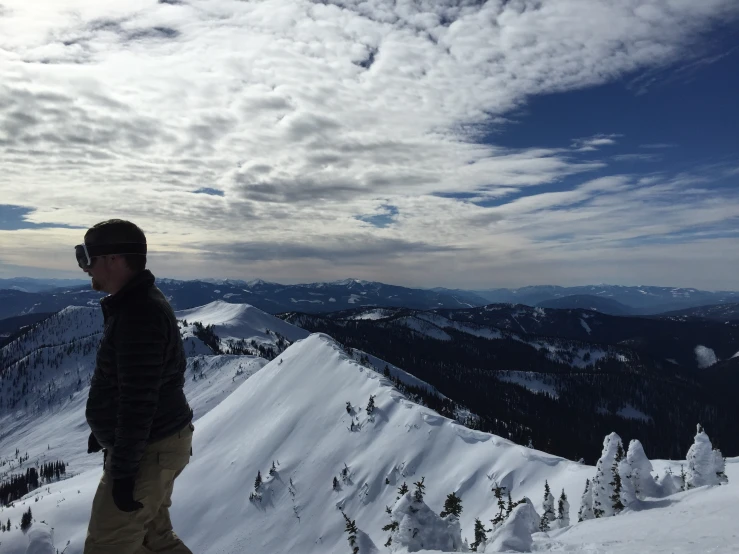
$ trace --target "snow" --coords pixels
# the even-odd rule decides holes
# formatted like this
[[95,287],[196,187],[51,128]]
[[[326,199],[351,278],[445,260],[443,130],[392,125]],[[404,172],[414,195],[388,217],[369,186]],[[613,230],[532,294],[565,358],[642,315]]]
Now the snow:
[[308,332],[247,304],[235,304],[218,300],[203,306],[177,311],[176,315],[178,319],[185,320],[189,323],[200,322],[205,326],[214,325],[214,330],[218,336],[225,340],[242,339],[272,342],[274,337],[267,332],[269,330],[280,334],[290,341],[294,341],[308,336]]
[[590,327],[586,322],[585,320],[581,318],[580,321],[581,324],[588,334],[589,335],[590,335],[592,331]]
[[33,524],[28,533],[29,544],[25,554],[55,554],[55,549],[53,543],[53,530],[50,529],[49,526],[43,523]]
[[488,540],[489,544],[485,548],[484,553],[501,552],[530,552],[533,543],[532,534],[538,531],[540,517],[533,505],[527,498],[526,502],[514,508],[510,515],[503,525]]
[[554,384],[554,379],[545,374],[533,372],[513,371],[498,371],[495,376],[502,381],[519,385],[535,393],[545,393],[557,399],[558,394]]
[[435,325],[417,317],[411,316],[397,318],[396,322],[423,335],[427,336],[434,339],[446,341],[452,340],[452,337],[447,333]]
[[700,345],[696,346],[694,351],[695,353],[696,359],[700,368],[706,368],[718,362],[715,352],[710,348]]
[[360,296],[355,294],[351,294],[348,300],[348,303],[353,304],[358,302],[359,301],[363,300],[364,299]]
[[296,303],[304,302],[316,304],[323,304],[323,301],[319,300],[313,300],[303,299],[297,300],[291,297],[291,302]]
[[[518,446],[502,438],[466,428],[402,397],[381,374],[353,362],[329,336],[317,334],[295,343],[277,359],[265,365],[214,406],[214,401],[207,402],[208,392],[195,392],[209,380],[194,381],[188,372],[187,393],[196,410],[194,457],[175,487],[173,514],[175,529],[195,552],[229,554],[253,549],[257,554],[284,552],[323,554],[343,552],[347,544],[338,505],[376,545],[384,542],[385,506],[394,502],[398,485],[426,476],[428,506],[438,513],[451,490],[462,496],[466,506],[460,522],[464,534],[470,536],[475,517],[492,518],[491,478],[511,488],[514,497],[539,494],[545,478],[558,489],[578,490],[589,468],[545,453]],[[102,457],[84,454],[88,430],[84,422],[84,390],[77,400],[52,417],[40,418],[32,415],[27,429],[0,441],[0,452],[13,452],[16,445],[28,450],[32,460],[44,453],[50,440],[52,459],[64,459],[77,474],[68,479],[29,494],[36,520],[44,520],[54,527],[57,545],[71,541],[67,554],[80,554]],[[279,460],[277,478],[271,482],[261,507],[247,501],[257,469],[265,476],[273,460]],[[2,537],[4,553],[22,553],[28,539],[14,531]],[[220,357],[213,356],[211,380],[219,379],[222,387],[231,381],[233,365],[216,370]],[[349,482],[337,493],[329,484],[346,463],[351,470]],[[15,507],[4,509],[2,515],[18,521],[25,503],[16,501]],[[359,430],[349,432],[351,418],[344,408],[345,400],[358,407],[354,418]],[[371,420],[363,410],[370,395],[376,395],[376,411]],[[295,486],[295,498],[286,489],[291,477]]]
[[[305,554],[343,554],[349,551],[341,510],[357,523],[360,553],[384,552],[388,516],[384,506],[396,507],[397,487],[425,478],[424,518],[436,522],[428,532],[443,540],[455,532],[452,522],[436,517],[451,491],[461,497],[464,508],[458,522],[462,538],[472,539],[475,517],[487,523],[496,511],[491,486],[495,481],[511,491],[514,501],[526,496],[540,504],[546,479],[556,498],[563,488],[570,499],[577,499],[596,469],[515,444],[503,438],[464,427],[404,398],[383,375],[354,361],[334,339],[322,334],[310,335],[249,306],[213,304],[178,313],[178,317],[214,325],[218,332],[234,338],[270,337],[266,330],[276,331],[295,342],[273,362],[250,356],[190,356],[184,390],[196,413],[193,458],[175,485],[172,514],[175,530],[194,552],[206,554],[272,554],[290,552]],[[0,477],[21,471],[9,468],[15,448],[29,452],[31,462],[65,460],[69,479],[44,485],[10,507],[0,508],[0,520],[20,521],[21,514],[31,505],[35,521],[26,536],[18,528],[0,535],[2,554],[46,554],[45,550],[28,550],[34,537],[43,544],[45,523],[53,530],[54,548],[69,554],[81,554],[92,500],[101,472],[102,455],[86,455],[88,429],[84,417],[87,383],[94,361],[94,350],[65,356],[58,367],[36,367],[31,408],[0,411],[0,457],[7,464],[0,467]],[[618,516],[582,522],[546,533],[530,532],[534,516],[525,505],[490,537],[485,552],[498,548],[581,553],[618,554],[645,552],[650,554],[725,553],[736,551],[735,523],[739,518],[739,459],[727,460],[728,486],[700,487],[664,498],[647,498]],[[2,351],[16,356],[51,357],[73,344],[94,347],[100,337],[100,309],[76,308],[64,311]],[[258,469],[265,478],[262,503],[248,501]],[[684,461],[652,461],[656,474],[662,476],[667,468],[678,474]],[[642,469],[649,463],[631,443],[627,460]],[[11,393],[15,364],[0,382],[0,396]],[[338,491],[330,485],[346,466],[349,470]],[[40,395],[52,382],[60,393],[52,399]],[[364,408],[371,394],[375,396],[376,411],[369,417]],[[385,362],[370,356],[370,364],[381,372]],[[278,468],[275,477],[266,477],[273,460]],[[423,546],[448,548],[448,544],[430,541]],[[575,500],[570,516],[574,523],[579,505]],[[344,408],[347,400],[356,408],[351,416]],[[391,365],[390,374],[410,376]],[[74,391],[79,372],[83,386]]]
[[626,419],[637,419],[645,421],[651,421],[651,417],[631,405],[627,403],[624,407],[620,408],[615,414]]
[[732,358],[732,359],[735,358],[739,357],[739,351],[733,355]]
[[408,492],[395,503],[390,516],[390,520],[398,522],[398,529],[390,535],[392,539],[390,547],[391,552],[417,552],[422,550],[435,549],[450,552],[456,552],[462,545],[461,532],[458,520],[453,516],[442,518],[422,501],[418,502],[414,500],[413,493]]
[[482,325],[478,325],[451,320],[437,314],[420,312],[416,314],[416,318],[424,320],[441,328],[449,328],[472,335],[477,337],[489,339],[502,339],[504,334],[498,329]]
[[384,309],[375,309],[371,310],[357,314],[348,319],[355,320],[378,320],[383,319],[387,317],[394,312]]

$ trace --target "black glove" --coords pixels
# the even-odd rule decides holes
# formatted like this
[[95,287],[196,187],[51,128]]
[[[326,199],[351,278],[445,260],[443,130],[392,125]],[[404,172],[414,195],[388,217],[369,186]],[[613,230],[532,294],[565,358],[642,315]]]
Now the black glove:
[[98,452],[102,450],[102,446],[101,446],[96,438],[92,432],[88,439],[88,448],[87,453],[94,453]]
[[133,512],[143,508],[143,504],[133,499],[133,493],[135,481],[133,477],[127,477],[129,478],[115,479],[113,481],[112,493],[114,502],[118,509],[124,512]]

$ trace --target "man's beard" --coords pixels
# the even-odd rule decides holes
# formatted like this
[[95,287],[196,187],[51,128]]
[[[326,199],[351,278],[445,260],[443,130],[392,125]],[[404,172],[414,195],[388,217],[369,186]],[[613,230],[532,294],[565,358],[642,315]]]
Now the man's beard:
[[91,285],[93,290],[98,291],[102,290],[101,284],[93,277],[91,279]]

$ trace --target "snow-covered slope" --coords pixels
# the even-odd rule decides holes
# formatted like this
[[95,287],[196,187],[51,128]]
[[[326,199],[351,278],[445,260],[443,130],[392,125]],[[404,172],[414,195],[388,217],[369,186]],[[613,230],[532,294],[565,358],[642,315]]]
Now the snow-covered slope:
[[[196,356],[189,363],[202,360],[199,370],[189,367],[187,393],[196,410],[194,457],[176,484],[172,514],[175,528],[194,552],[205,554],[344,554],[348,549],[341,509],[356,522],[364,549],[384,552],[386,507],[394,505],[399,485],[425,478],[427,505],[438,514],[448,493],[455,492],[462,500],[461,530],[471,543],[475,517],[488,523],[497,510],[491,488],[495,482],[510,489],[514,500],[527,495],[539,511],[546,479],[556,497],[563,488],[571,501],[570,521],[575,522],[585,479],[593,476],[594,468],[530,449],[493,435],[470,430],[404,398],[383,375],[356,362],[330,336],[316,333],[298,341],[271,362],[242,356]],[[733,523],[739,515],[739,503],[731,500],[736,497],[739,465],[732,459],[726,468],[731,485],[712,490],[701,489],[646,503],[644,511],[576,525],[567,530],[534,535],[534,549],[609,554],[632,552],[731,552]],[[0,454],[8,459],[22,440],[32,461],[41,456],[70,461],[71,479],[42,486],[11,507],[0,509],[0,521],[12,520],[13,529],[0,535],[0,553],[23,554],[29,541],[16,527],[24,511],[31,507],[36,522],[44,521],[54,529],[54,545],[68,554],[81,553],[91,504],[100,474],[101,455],[84,455],[87,431],[83,413],[85,388],[52,416],[37,416],[34,428],[2,435]],[[249,501],[257,471],[263,476],[262,501]],[[703,513],[720,509],[727,511],[712,519],[709,527],[699,523]],[[679,472],[679,465],[655,462],[655,469],[662,474],[668,464]],[[376,407],[370,416],[365,409],[371,396]],[[632,536],[623,522],[631,518]],[[335,476],[339,481],[338,491],[331,486]],[[277,472],[268,474],[273,462]],[[236,376],[239,366],[247,370]],[[224,320],[212,319],[213,326]]]
[[[84,414],[90,378],[94,369],[96,349],[102,333],[102,316],[100,308],[68,307],[38,325],[28,333],[0,350],[0,476],[0,480],[19,471],[13,460],[16,449],[29,454],[29,464],[63,461],[68,465],[68,473],[75,474],[98,465],[100,460],[86,455],[87,437],[89,433]],[[211,351],[195,336],[184,336],[188,358],[185,391],[197,418],[215,406],[238,387],[247,378],[265,365],[267,360],[255,356],[205,355]],[[258,332],[244,327],[240,330],[250,336]],[[284,329],[287,324],[278,320]]]
[[178,311],[177,315],[178,319],[201,323],[205,326],[213,325],[215,333],[225,341],[242,339],[273,343],[275,332],[283,336],[291,342],[308,336],[308,332],[260,310],[248,304],[234,304],[219,300],[199,307]]

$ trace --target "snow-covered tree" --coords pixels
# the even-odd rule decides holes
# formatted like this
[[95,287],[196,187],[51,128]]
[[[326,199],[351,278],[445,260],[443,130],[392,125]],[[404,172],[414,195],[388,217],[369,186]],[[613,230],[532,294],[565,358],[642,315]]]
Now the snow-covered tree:
[[[640,440],[635,439],[630,442],[626,460],[627,468],[622,464],[622,468],[621,475],[624,487],[624,492],[623,496],[627,507],[631,502],[631,498],[627,498],[632,492],[636,499],[642,499],[648,496],[650,497],[659,496],[659,491],[655,480],[652,476],[653,466],[647,457]],[[625,481],[628,477],[628,483]]]
[[728,478],[725,473],[725,459],[722,454],[720,450],[714,448],[714,466],[719,484],[728,484]]
[[580,522],[592,519],[595,517],[593,507],[592,484],[588,478],[586,481],[585,489],[581,498],[581,505],[578,514],[578,521]]
[[612,502],[611,507],[614,515],[618,514],[625,508],[621,498],[622,484],[621,476],[619,470],[619,461],[614,461],[612,469],[612,474],[613,480],[608,484],[612,487],[611,502]]
[[724,472],[723,458],[719,452],[713,450],[711,442],[700,424],[697,427],[697,432],[694,439],[694,443],[689,450],[687,456],[687,461],[688,467],[686,477],[686,488],[688,489],[708,485],[716,485],[720,484],[722,479],[718,474]]
[[566,494],[563,488],[558,503],[557,519],[559,524],[559,528],[563,528],[570,525],[570,506]]
[[476,552],[479,550],[480,552],[484,552],[484,548],[487,540],[487,532],[490,532],[490,530],[486,529],[480,519],[476,517],[475,521],[474,532],[474,542],[470,546],[471,551]]
[[621,440],[618,434],[612,433],[605,437],[602,454],[596,465],[596,473],[591,483],[593,506],[593,513],[596,518],[611,516],[615,514],[614,509],[614,465],[623,458],[623,448]]
[[366,408],[366,412],[369,416],[370,415],[374,412],[375,406],[375,395],[370,395],[368,403]]
[[670,469],[668,468],[663,476],[658,476],[656,483],[658,494],[661,497],[669,496],[678,492],[684,490],[684,481],[680,476],[674,475]]
[[535,509],[533,504],[528,498],[524,498],[522,502],[518,503],[504,523],[490,538],[485,550],[491,552],[511,551],[524,552],[530,552],[533,542],[532,533],[537,532],[541,518]]
[[[396,503],[392,511],[390,524],[383,530],[392,531],[386,545],[393,551],[414,552],[424,549],[451,552],[461,551],[462,546],[461,529],[458,519],[454,517],[442,518],[428,507],[422,499],[422,492],[420,501],[416,500],[416,494],[405,493]],[[424,489],[420,486],[415,492]],[[397,525],[392,524],[397,521]]]
[[554,499],[547,481],[545,481],[545,488],[543,504],[543,511],[539,526],[539,531],[548,531],[551,523],[555,520],[554,503]]

